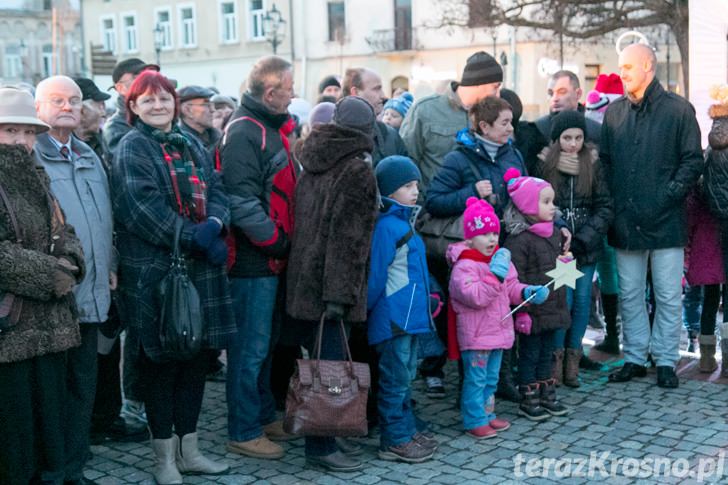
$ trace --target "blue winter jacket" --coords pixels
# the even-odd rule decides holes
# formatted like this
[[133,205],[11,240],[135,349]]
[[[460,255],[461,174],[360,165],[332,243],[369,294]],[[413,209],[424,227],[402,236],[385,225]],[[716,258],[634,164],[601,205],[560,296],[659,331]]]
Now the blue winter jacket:
[[513,167],[519,170],[521,174],[526,175],[526,167],[522,156],[510,141],[500,147],[493,161],[474,134],[465,129],[457,133],[457,148],[446,155],[442,166],[428,187],[425,207],[427,212],[436,217],[449,217],[463,214],[466,207],[466,200],[470,197],[479,197],[474,185],[481,180],[491,180],[494,194],[486,199],[494,206],[496,212],[501,218],[509,199],[503,176],[508,169]]
[[414,231],[414,222],[420,210],[419,206],[404,206],[389,198],[382,198],[385,207],[379,215],[374,231],[372,243],[370,270],[368,281],[368,338],[370,346],[403,334],[420,334],[434,330],[430,312],[430,289],[424,242]]

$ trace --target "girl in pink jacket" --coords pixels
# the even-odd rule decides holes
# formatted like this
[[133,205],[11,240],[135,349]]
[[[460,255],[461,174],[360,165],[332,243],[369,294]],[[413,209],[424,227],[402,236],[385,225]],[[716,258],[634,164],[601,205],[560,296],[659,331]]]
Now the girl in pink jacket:
[[510,260],[510,252],[506,249],[498,249],[500,223],[492,206],[485,201],[471,197],[467,201],[463,219],[465,242],[451,245],[447,253],[448,262],[453,266],[449,285],[451,309],[450,317],[455,319],[457,340],[463,363],[464,377],[461,400],[461,410],[464,427],[470,435],[478,439],[494,437],[498,431],[504,431],[511,425],[508,421],[496,418],[494,411],[494,393],[497,386],[503,350],[511,348],[514,342],[514,323],[511,317],[504,318],[510,311],[510,305],[517,305],[534,293],[539,293],[532,300],[535,304],[544,300],[540,297],[549,290],[540,286],[528,286],[519,282],[517,272]]

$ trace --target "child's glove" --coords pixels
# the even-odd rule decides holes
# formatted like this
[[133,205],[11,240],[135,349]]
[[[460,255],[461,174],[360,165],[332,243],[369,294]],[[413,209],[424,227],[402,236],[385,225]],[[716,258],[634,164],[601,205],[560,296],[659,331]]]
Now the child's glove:
[[490,271],[502,282],[506,277],[509,270],[511,259],[511,254],[509,250],[505,248],[501,248],[493,254],[490,264]]
[[529,314],[525,312],[515,314],[514,324],[515,330],[519,333],[526,335],[530,335],[532,327],[532,320]]
[[539,285],[537,286],[533,285],[531,286],[527,286],[523,291],[524,300],[528,300],[531,296],[535,294],[535,295],[530,301],[531,303],[536,304],[541,304],[545,302],[549,295],[549,290],[546,286]]
[[439,314],[443,305],[443,302],[440,297],[437,293],[431,293],[429,296],[429,301],[430,311],[432,318],[436,318]]

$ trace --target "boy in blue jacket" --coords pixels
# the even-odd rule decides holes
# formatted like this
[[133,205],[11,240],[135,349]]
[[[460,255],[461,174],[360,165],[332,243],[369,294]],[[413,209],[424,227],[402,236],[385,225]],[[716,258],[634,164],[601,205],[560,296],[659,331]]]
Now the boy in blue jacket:
[[416,335],[430,332],[434,329],[430,311],[430,289],[424,242],[415,232],[414,225],[420,207],[416,205],[421,174],[411,159],[401,156],[391,156],[379,161],[375,173],[383,204],[374,229],[371,253],[371,265],[368,283],[368,343],[375,348],[379,358],[379,387],[377,401],[381,431],[379,459],[417,463],[430,460],[438,444],[431,434],[417,432],[411,401],[411,383],[416,372],[417,354]]

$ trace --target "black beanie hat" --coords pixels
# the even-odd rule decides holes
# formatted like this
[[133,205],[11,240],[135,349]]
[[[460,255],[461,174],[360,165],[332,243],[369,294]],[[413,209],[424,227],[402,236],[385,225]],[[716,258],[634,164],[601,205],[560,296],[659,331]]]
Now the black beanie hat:
[[341,89],[341,84],[335,75],[331,75],[324,77],[321,81],[319,85],[319,94],[323,93],[324,89],[330,86],[335,86]]
[[504,88],[500,90],[500,97],[509,103],[512,109],[512,116],[513,114],[512,124],[515,130],[517,127],[517,125],[523,113],[523,107],[522,102],[516,92],[509,89]]
[[460,85],[465,86],[476,86],[503,81],[503,70],[494,57],[484,51],[480,51],[472,55],[467,59],[465,68],[464,68]]
[[334,111],[333,122],[337,125],[358,130],[370,137],[373,136],[376,121],[376,117],[373,107],[364,99],[357,96],[347,96],[339,100]]
[[558,140],[564,131],[571,128],[580,128],[586,137],[586,123],[584,115],[580,112],[575,110],[568,110],[566,111],[562,111],[555,115],[552,120],[551,136],[551,140],[554,141]]

